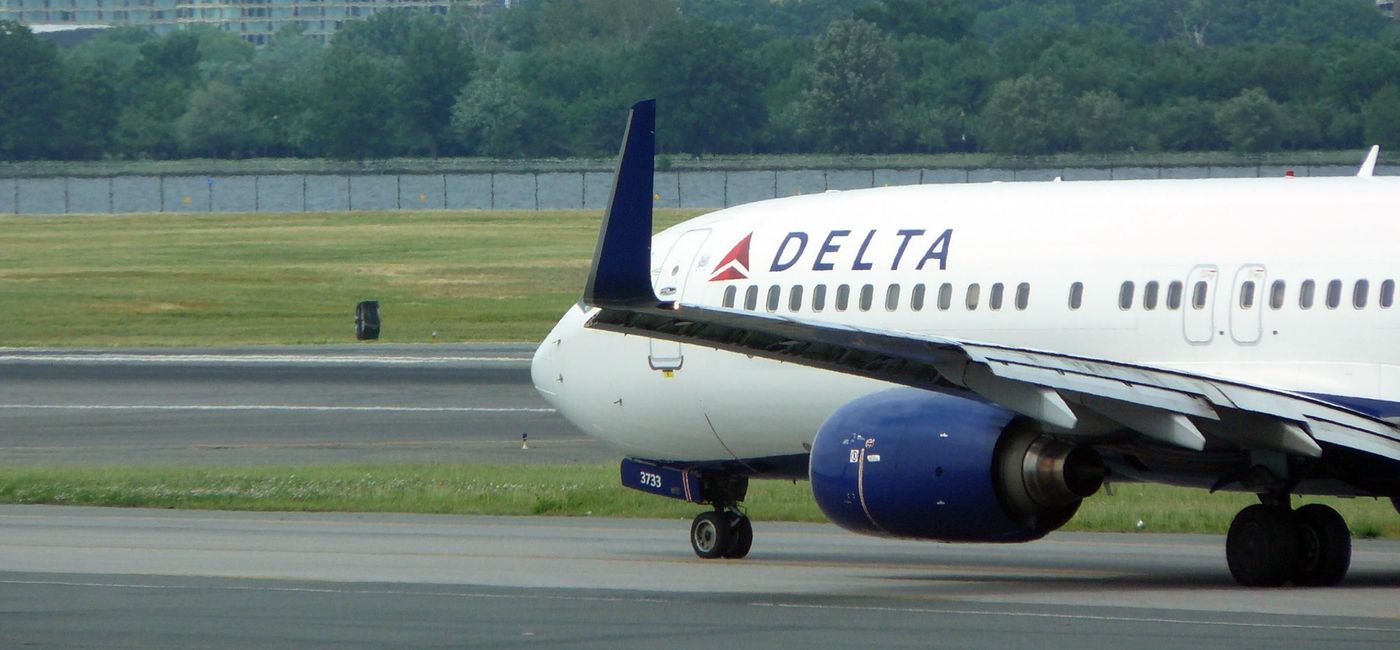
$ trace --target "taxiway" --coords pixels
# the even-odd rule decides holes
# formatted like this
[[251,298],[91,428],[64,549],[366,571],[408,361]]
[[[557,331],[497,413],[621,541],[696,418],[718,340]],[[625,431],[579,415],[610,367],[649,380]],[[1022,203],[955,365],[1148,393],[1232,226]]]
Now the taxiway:
[[908,647],[1107,648],[1386,647],[1400,635],[1400,608],[1393,596],[1400,583],[1400,543],[1359,541],[1350,578],[1339,588],[1259,590],[1236,587],[1224,567],[1221,540],[1212,536],[1058,534],[1029,545],[955,546],[864,538],[822,525],[757,523],[753,554],[744,561],[702,561],[690,555],[685,521],[375,515],[218,513],[0,505],[0,647],[391,647],[766,648],[851,646]]

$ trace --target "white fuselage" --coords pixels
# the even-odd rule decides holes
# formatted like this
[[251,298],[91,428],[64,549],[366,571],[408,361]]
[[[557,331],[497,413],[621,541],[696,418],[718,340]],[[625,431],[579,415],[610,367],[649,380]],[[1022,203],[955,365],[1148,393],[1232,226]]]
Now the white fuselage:
[[[917,186],[828,193],[753,203],[699,217],[665,230],[653,239],[653,285],[662,299],[920,334],[930,334],[1161,366],[1329,397],[1387,416],[1400,415],[1400,305],[1395,305],[1400,269],[1391,261],[1400,238],[1400,178],[1070,182]],[[824,419],[842,403],[887,386],[879,382],[689,345],[585,329],[588,313],[576,306],[562,319],[538,350],[533,367],[535,385],[573,424],[635,456],[661,460],[704,461],[801,455]]]

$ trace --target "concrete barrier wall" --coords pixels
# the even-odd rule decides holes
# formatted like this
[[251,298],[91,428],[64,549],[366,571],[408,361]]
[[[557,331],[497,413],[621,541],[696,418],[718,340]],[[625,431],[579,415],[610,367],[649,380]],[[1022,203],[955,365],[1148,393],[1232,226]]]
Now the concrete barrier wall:
[[[591,172],[419,174],[335,174],[118,176],[107,178],[52,177],[36,178],[0,178],[0,214],[65,214],[161,212],[262,212],[507,209],[512,210],[603,209],[611,195],[612,173]],[[655,206],[665,208],[713,209],[773,198],[861,188],[919,184],[1063,180],[1280,177],[1290,168],[1280,166],[1204,167],[1031,168],[1027,169],[946,169],[658,171],[655,176]],[[1354,166],[1291,167],[1298,176],[1343,176],[1355,174]],[[1378,175],[1400,175],[1400,166],[1378,166]]]

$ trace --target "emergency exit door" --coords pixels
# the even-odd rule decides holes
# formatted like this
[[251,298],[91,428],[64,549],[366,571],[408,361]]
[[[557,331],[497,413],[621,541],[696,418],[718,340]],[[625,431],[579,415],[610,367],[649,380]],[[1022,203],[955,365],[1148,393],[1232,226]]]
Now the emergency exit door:
[[1210,343],[1215,336],[1215,294],[1218,277],[1218,268],[1213,265],[1202,265],[1194,268],[1188,276],[1185,288],[1186,298],[1183,308],[1183,333],[1188,342],[1199,345]]

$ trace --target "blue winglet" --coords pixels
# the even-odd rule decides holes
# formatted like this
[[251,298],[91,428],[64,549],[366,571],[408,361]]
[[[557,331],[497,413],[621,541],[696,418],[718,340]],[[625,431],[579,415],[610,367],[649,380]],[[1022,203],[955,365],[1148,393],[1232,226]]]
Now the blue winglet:
[[622,147],[611,199],[603,220],[583,298],[584,303],[593,306],[619,308],[643,306],[654,307],[658,303],[650,279],[655,137],[655,100],[643,100],[632,107]]

